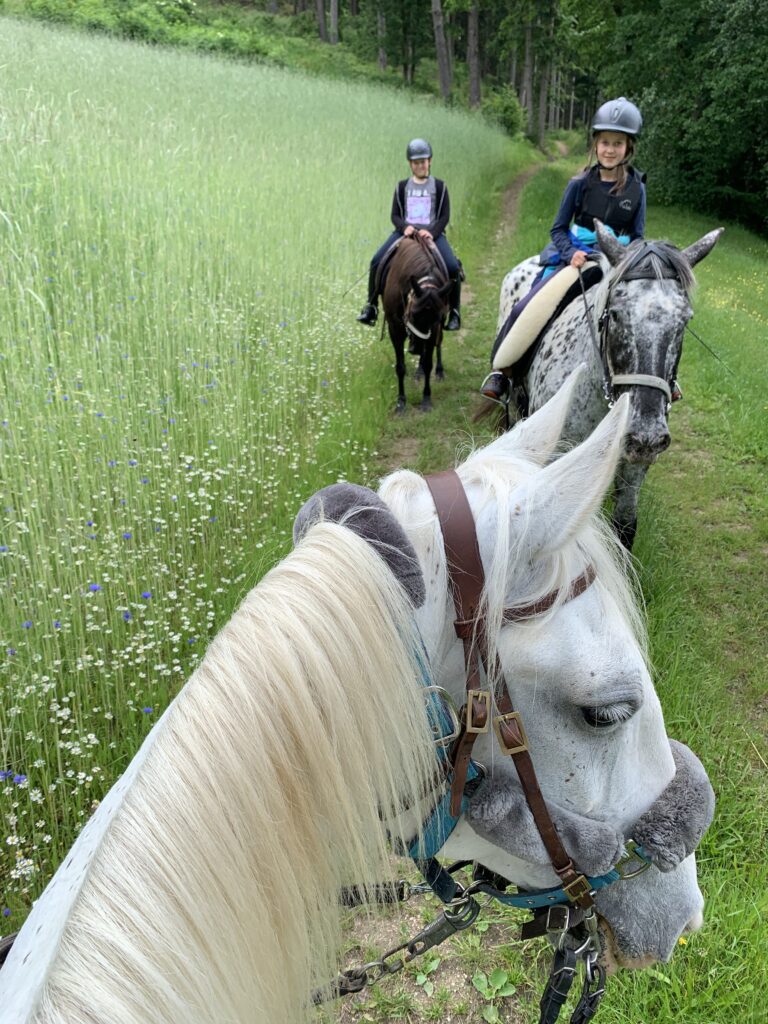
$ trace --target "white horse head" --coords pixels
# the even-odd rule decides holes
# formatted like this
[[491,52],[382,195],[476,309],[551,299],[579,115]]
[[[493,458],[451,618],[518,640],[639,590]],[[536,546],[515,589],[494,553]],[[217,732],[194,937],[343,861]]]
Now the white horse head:
[[[590,848],[596,836],[603,847],[596,862],[612,862],[638,821],[675,775],[676,763],[646,663],[641,620],[626,576],[626,556],[596,514],[617,467],[628,415],[627,398],[622,398],[585,443],[551,463],[578,379],[577,371],[558,395],[524,424],[468,458],[457,470],[472,509],[485,576],[485,611],[491,664],[495,647],[516,709],[521,713],[542,792],[558,813],[558,829],[572,832],[583,865],[598,853]],[[499,754],[491,733],[479,737],[474,754],[491,769],[491,797],[479,794],[443,850],[449,857],[475,859],[523,888],[536,889],[557,884],[537,836],[514,831],[505,815],[530,834],[532,822],[520,816],[516,775],[510,759]],[[653,869],[598,896],[598,906],[610,925],[612,955],[619,963],[635,965],[669,957],[681,932],[699,926],[703,904],[692,855],[667,875]],[[387,477],[379,491],[405,529],[421,560],[427,587],[427,600],[417,615],[437,679],[460,704],[464,701],[465,675],[462,644],[455,635],[442,538],[431,496],[422,479],[406,471]],[[549,610],[522,622],[502,625],[504,608],[531,605],[554,591],[560,596]],[[569,585],[590,565],[596,573],[593,585],[569,601]]]

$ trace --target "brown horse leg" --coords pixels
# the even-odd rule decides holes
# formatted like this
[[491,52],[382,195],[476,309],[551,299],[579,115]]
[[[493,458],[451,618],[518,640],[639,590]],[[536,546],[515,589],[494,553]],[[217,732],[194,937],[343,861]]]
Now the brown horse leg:
[[432,410],[430,379],[433,367],[433,360],[434,346],[431,339],[425,343],[420,362],[424,375],[424,382],[422,400],[420,404],[421,411],[426,412]]
[[436,346],[437,357],[435,373],[436,379],[440,381],[444,380],[444,370],[442,362],[442,331],[440,331]]
[[400,414],[404,413],[406,406],[406,399],[404,387],[404,383],[406,371],[404,348],[405,335],[400,336],[399,331],[396,336],[390,328],[390,335],[395,353],[396,362],[395,366],[398,382],[398,395],[395,410],[396,414]]

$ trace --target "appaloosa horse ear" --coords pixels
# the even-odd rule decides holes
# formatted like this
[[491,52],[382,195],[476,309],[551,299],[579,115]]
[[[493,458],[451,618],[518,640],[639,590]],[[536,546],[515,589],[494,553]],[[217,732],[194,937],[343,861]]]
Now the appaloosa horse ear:
[[293,533],[294,543],[298,542],[311,527],[320,521],[332,521],[347,527],[369,543],[384,560],[406,592],[415,608],[421,607],[425,599],[425,584],[415,551],[405,533],[387,505],[375,492],[363,486],[343,482],[325,487],[310,497],[300,509],[294,523]]
[[626,256],[627,248],[620,243],[612,232],[605,228],[602,222],[595,218],[594,222],[595,230],[600,250],[608,259],[612,266],[615,266]]
[[686,248],[681,251],[686,258],[690,266],[693,267],[706,256],[707,256],[718,240],[724,230],[722,227],[713,230]]

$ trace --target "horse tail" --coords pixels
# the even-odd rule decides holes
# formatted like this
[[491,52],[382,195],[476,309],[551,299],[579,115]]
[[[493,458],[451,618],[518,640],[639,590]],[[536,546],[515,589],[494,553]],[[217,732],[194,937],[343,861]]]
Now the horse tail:
[[146,742],[152,742],[91,858],[34,1012],[17,1020],[54,1024],[81,1020],[122,1024],[214,1024],[260,1020],[292,1024],[312,1018],[310,992],[336,974],[341,935],[340,887],[354,883],[364,888],[392,875],[386,831],[402,840],[412,839],[406,808],[418,811],[435,783],[435,760],[423,697],[424,656],[406,596],[381,559],[365,542],[344,527],[324,522],[312,528],[298,547],[254,588],[211,645],[202,662]]

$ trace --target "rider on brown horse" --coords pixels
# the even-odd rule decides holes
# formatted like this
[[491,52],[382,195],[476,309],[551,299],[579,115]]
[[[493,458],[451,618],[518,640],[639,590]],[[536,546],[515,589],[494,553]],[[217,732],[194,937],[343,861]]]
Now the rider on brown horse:
[[444,329],[451,331],[460,329],[460,304],[461,272],[459,263],[444,233],[450,217],[450,204],[448,190],[444,182],[430,175],[432,147],[425,139],[414,139],[408,145],[406,153],[412,173],[411,177],[400,181],[395,189],[392,206],[391,219],[395,229],[385,242],[375,253],[370,264],[368,291],[368,300],[356,320],[367,325],[374,325],[378,315],[377,301],[379,292],[377,273],[382,258],[399,239],[415,234],[432,239],[444,261],[453,285],[450,301],[450,312]]

